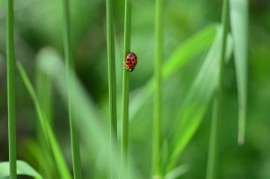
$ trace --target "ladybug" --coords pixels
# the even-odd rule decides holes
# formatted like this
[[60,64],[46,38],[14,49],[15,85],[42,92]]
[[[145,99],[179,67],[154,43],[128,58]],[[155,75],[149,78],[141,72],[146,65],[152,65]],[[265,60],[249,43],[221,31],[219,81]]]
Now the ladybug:
[[131,72],[135,69],[137,62],[137,57],[135,53],[131,52],[129,52],[126,57],[125,66],[126,69],[130,72]]

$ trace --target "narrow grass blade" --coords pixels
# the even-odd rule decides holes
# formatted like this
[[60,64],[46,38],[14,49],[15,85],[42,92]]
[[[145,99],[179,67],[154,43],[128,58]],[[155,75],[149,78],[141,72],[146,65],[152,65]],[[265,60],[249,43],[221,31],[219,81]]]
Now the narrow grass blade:
[[17,65],[20,73],[20,75],[30,95],[34,103],[35,107],[38,117],[41,127],[47,140],[47,141],[51,147],[58,170],[61,177],[67,179],[71,179],[71,177],[67,166],[60,148],[52,129],[47,120],[44,112],[42,108],[41,107],[36,94],[30,81],[23,67],[19,62]]
[[223,111],[223,97],[224,79],[226,51],[227,38],[229,22],[229,0],[223,0],[222,17],[222,24],[221,39],[220,44],[219,57],[217,61],[219,61],[219,69],[218,78],[219,76],[218,84],[214,97],[211,126],[210,135],[209,148],[208,153],[207,168],[206,175],[206,179],[212,179],[216,178],[215,176],[216,166],[217,162],[216,161],[217,149],[216,151],[218,139],[218,124],[221,119],[222,121]]
[[[123,170],[124,161],[127,160],[128,146],[128,137],[129,129],[128,131],[129,125],[129,77],[130,73],[128,70],[124,69],[124,65],[123,67],[123,72],[122,93],[122,123],[121,144],[121,159],[120,166]],[[125,4],[124,23],[124,42],[123,57],[123,61],[125,64],[126,55],[130,52],[131,34],[131,5],[130,0],[125,0]],[[128,171],[122,170],[123,174],[126,174],[126,179]]]
[[72,50],[71,38],[70,7],[70,1],[68,0],[63,0],[63,19],[64,23],[63,30],[64,48],[65,54],[65,59],[67,75],[67,82],[68,94],[69,102],[68,100],[69,106],[69,110],[68,108],[69,116],[70,133],[71,143],[72,161],[73,167],[74,179],[80,179],[82,178],[81,173],[81,168],[80,149],[80,145],[79,138],[77,130],[78,126],[75,125],[75,117],[72,112],[74,107],[71,100],[73,98],[69,95],[72,95],[73,85],[70,81],[69,76],[70,72],[68,71],[73,71],[74,69],[73,48]]
[[[119,163],[121,156],[114,140],[112,150],[103,150],[104,148],[108,148],[109,144],[110,144],[109,131],[106,124],[103,123],[102,117],[97,106],[93,102],[80,83],[72,73],[70,80],[71,79],[74,86],[74,90],[71,96],[73,97],[72,102],[77,105],[80,104],[80,108],[77,108],[74,112],[78,118],[77,125],[81,126],[81,130],[79,132],[83,140],[86,144],[89,150],[95,152],[91,155],[96,155],[101,153],[102,157],[102,162],[108,164],[112,159],[112,163]],[[40,68],[50,76],[65,101],[67,101],[66,92],[66,84],[65,80],[63,62],[62,64],[61,59],[59,56],[54,50],[48,48],[41,51],[39,55],[43,60],[40,64]],[[113,177],[119,178],[121,171],[119,165],[112,165],[112,173]],[[129,175],[131,179],[137,179],[141,177],[136,174],[134,169],[132,165],[130,165],[129,170],[130,175]],[[109,165],[102,165],[100,170],[106,172],[108,177],[112,174]],[[127,171],[126,161],[124,161],[124,170]],[[120,178],[127,179],[121,175]]]
[[[33,168],[27,163],[25,161],[17,160],[16,162],[17,166],[17,170],[16,174],[19,175],[25,175],[33,177],[37,179],[43,179],[43,177]],[[6,178],[10,177],[10,175],[9,162],[1,162],[0,165],[0,178]]]
[[152,159],[152,175],[154,179],[158,179],[161,178],[161,170],[160,172],[161,164],[161,135],[162,137],[161,130],[161,121],[162,111],[161,113],[162,107],[162,70],[163,48],[163,26],[164,4],[163,0],[156,0],[155,25],[155,58],[154,79],[154,90],[154,104],[153,125],[153,138]]
[[114,34],[113,9],[113,0],[106,0],[106,8],[107,28],[107,45],[108,65],[108,77],[109,85],[108,83],[109,89],[109,105],[111,124],[111,135],[113,135],[117,134],[117,115],[116,96],[116,81],[115,62],[115,51],[114,38]]
[[238,139],[238,143],[243,145],[245,137],[245,128],[247,100],[247,73],[248,43],[248,0],[230,0],[230,9],[231,25],[232,33],[235,45],[234,46],[234,55],[236,71],[237,82],[238,90],[238,112],[239,118]]
[[[115,55],[114,34],[114,23],[113,4],[114,0],[106,0],[106,12],[107,32],[107,48],[108,68],[108,77],[109,97],[109,106],[110,126],[110,131],[111,143],[113,140],[113,138],[117,138],[117,114],[116,87],[116,80],[115,59]],[[109,164],[113,166],[113,163]]]
[[7,50],[6,48],[7,56],[7,91],[8,121],[8,133],[9,153],[10,177],[11,179],[15,179],[17,178],[16,173],[16,122],[15,93],[15,54],[14,49],[15,51],[14,42],[14,9],[13,4],[14,4],[13,0],[8,0],[6,3],[6,29],[7,33],[6,37],[6,42]]
[[[177,163],[180,156],[186,146],[196,131],[205,113],[209,103],[211,100],[218,83],[219,64],[218,60],[220,52],[220,36],[217,34],[212,46],[206,58],[191,87],[187,96],[184,100],[184,102],[179,114],[179,118],[174,126],[175,126],[172,130],[172,134],[170,138],[169,148],[171,149],[167,165],[165,167],[165,174],[171,171]],[[229,41],[227,49],[232,50],[232,42],[229,37]],[[231,50],[227,53],[230,54]]]
[[[162,72],[162,77],[164,81],[170,77],[172,75],[178,70],[180,69],[192,59],[203,52],[209,48],[214,38],[216,30],[216,25],[210,25],[199,32],[193,36],[189,38],[180,45],[179,46],[166,61],[167,62],[163,65]],[[143,88],[136,92],[135,97],[131,98],[130,105],[130,118],[132,119],[139,110],[145,103],[153,93],[154,89],[154,80],[152,77],[146,84]]]

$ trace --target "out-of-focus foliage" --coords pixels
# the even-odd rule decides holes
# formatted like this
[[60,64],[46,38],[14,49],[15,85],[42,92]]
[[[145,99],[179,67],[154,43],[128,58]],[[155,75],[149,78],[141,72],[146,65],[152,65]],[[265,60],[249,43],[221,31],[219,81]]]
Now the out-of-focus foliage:
[[[18,160],[17,163],[17,174],[20,175],[27,175],[33,177],[37,179],[43,179],[43,177],[34,169],[28,164],[26,162]],[[9,162],[1,162],[0,165],[0,177],[3,178],[8,178],[9,174]]]
[[[224,117],[220,124],[220,130],[219,152],[217,174],[219,179],[270,179],[270,144],[269,140],[270,132],[269,110],[270,102],[270,63],[269,59],[270,55],[270,2],[266,0],[250,0],[249,5],[249,42],[248,51],[249,59],[247,65],[248,69],[247,94],[248,99],[247,114],[246,140],[243,146],[237,146],[237,93],[234,62],[230,61],[226,66],[224,98]],[[93,98],[95,106],[99,108],[105,119],[108,115],[107,72],[105,20],[105,1],[96,0],[86,1],[71,0],[72,16],[72,32],[76,71],[85,89]],[[63,57],[62,22],[62,2],[53,0],[40,1],[36,0],[15,0],[15,27],[16,59],[22,63],[33,82],[35,78],[34,72],[37,53],[44,47],[49,45],[57,50]],[[165,2],[164,63],[183,42],[194,34],[210,24],[220,22],[222,1],[218,0],[177,1],[170,0]],[[133,1],[132,16],[132,32],[131,49],[137,54],[139,61],[137,67],[131,75],[131,90],[134,92],[150,80],[153,72],[154,42],[154,0],[147,1],[139,0]],[[208,50],[206,50],[191,59],[181,70],[177,70],[164,84],[163,91],[163,126],[165,138],[171,129],[171,121],[177,117],[182,103],[189,91],[192,81],[200,68]],[[135,166],[145,179],[150,177],[151,146],[152,102],[148,99],[142,108],[135,114],[130,127],[131,132],[130,139],[131,153]],[[17,72],[16,92],[18,147],[18,158],[33,164],[34,168],[38,169],[39,165],[29,148],[31,140],[36,140],[37,117],[31,100]],[[192,140],[179,159],[180,164],[187,163],[190,169],[181,178],[185,179],[204,178],[206,167],[211,112],[208,107],[206,114]],[[0,2],[0,161],[8,161],[6,88],[5,33],[5,1]],[[69,164],[71,164],[68,120],[64,102],[58,92],[54,89],[53,98],[53,110],[52,123],[64,154]],[[122,68],[123,0],[116,0],[114,5],[115,19],[117,86],[119,96],[121,91]],[[100,161],[98,157],[90,155],[89,148],[82,142],[82,163],[84,176],[98,176],[97,169]]]

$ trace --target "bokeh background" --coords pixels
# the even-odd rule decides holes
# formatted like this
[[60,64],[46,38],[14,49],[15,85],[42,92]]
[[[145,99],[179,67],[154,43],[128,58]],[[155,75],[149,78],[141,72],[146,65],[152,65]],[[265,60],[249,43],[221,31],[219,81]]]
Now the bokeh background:
[[[217,179],[270,179],[270,54],[270,0],[249,0],[249,7],[250,17],[249,21],[248,98],[246,139],[244,146],[237,145],[237,92],[234,63],[232,59],[226,66],[224,106],[224,118],[220,122],[217,175]],[[107,73],[105,1],[97,0],[71,0],[72,37],[76,72],[83,85],[98,107],[104,115],[108,117],[108,88]],[[22,62],[33,83],[35,83],[36,55],[43,48],[49,46],[55,48],[63,57],[62,20],[62,0],[49,0],[45,1],[35,0],[15,0],[15,34],[16,60]],[[222,0],[199,0],[195,1],[185,0],[167,0],[165,4],[164,55],[164,61],[183,41],[210,24],[221,22]],[[135,52],[139,59],[138,65],[132,74],[130,88],[132,92],[141,87],[150,79],[153,74],[154,46],[154,1],[137,0],[133,2],[132,17],[132,33],[131,50]],[[33,104],[17,71],[16,78],[17,134],[18,158],[27,161],[37,168],[37,163],[30,149],[30,143],[37,138],[37,118]],[[131,123],[131,153],[138,171],[146,178],[150,178],[151,144],[152,103],[148,103],[144,106]],[[202,61],[199,55],[164,83],[163,120],[165,135],[170,129],[168,124],[171,118],[175,117],[195,75]],[[211,112],[211,105],[198,130],[179,161],[183,164],[189,164],[190,170],[180,178],[187,179],[200,179],[205,177],[210,126]],[[0,161],[8,161],[7,110],[7,94],[5,42],[6,38],[5,25],[5,1],[0,1]],[[53,125],[66,158],[71,166],[68,115],[63,101],[57,91],[53,92]],[[115,22],[117,84],[118,94],[121,95],[122,65],[123,19],[123,11],[124,5],[122,0],[115,0],[114,8]],[[92,167],[96,165],[96,157],[90,155],[82,143],[82,157],[84,175],[93,173]]]

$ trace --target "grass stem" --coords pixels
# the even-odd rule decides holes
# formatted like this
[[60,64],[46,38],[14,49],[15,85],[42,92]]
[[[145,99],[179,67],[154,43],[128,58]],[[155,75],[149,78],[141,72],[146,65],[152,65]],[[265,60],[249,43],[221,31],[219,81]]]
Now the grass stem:
[[155,61],[156,59],[154,73],[155,80],[155,84],[154,105],[154,111],[153,132],[153,159],[152,163],[153,171],[153,178],[158,179],[156,178],[161,178],[160,167],[161,166],[160,161],[161,139],[161,107],[161,100],[162,94],[161,90],[162,78],[162,68],[163,46],[163,0],[156,0],[156,4],[155,25],[155,37],[156,41],[155,46]]
[[216,161],[217,149],[216,151],[217,146],[218,130],[218,122],[222,117],[222,112],[223,94],[224,78],[225,62],[226,40],[227,39],[229,12],[229,1],[227,0],[223,0],[222,21],[222,33],[220,51],[220,67],[219,82],[217,90],[214,99],[213,113],[211,125],[210,138],[209,148],[208,155],[207,171],[206,175],[206,179],[212,179],[216,178],[215,175]]
[[8,123],[9,153],[9,157],[10,177],[12,179],[16,179],[17,177],[16,170],[17,172],[16,159],[16,120],[15,99],[15,65],[14,44],[14,19],[13,0],[8,0],[6,3],[6,13],[7,21],[6,19],[7,37],[6,41],[7,45],[7,89],[8,97],[7,95],[8,109]]
[[[121,167],[122,169],[125,162],[125,161],[129,161],[127,160],[128,146],[128,133],[129,113],[129,71],[125,69],[123,69],[123,74],[122,95],[122,129],[121,150]],[[125,0],[125,5],[124,26],[124,41],[123,58],[123,62],[125,62],[126,56],[129,51],[130,51],[131,31],[131,5],[129,1],[130,0]],[[122,171],[123,176],[127,176],[128,171]]]
[[109,104],[111,127],[111,137],[115,136],[117,133],[117,114],[116,95],[116,81],[115,62],[115,55],[114,36],[114,32],[113,27],[114,29],[113,14],[113,0],[106,0],[106,8],[107,28],[107,43],[108,63],[108,72],[109,92]]
[[72,98],[71,96],[73,88],[73,84],[71,83],[70,76],[71,74],[74,70],[74,63],[71,44],[71,34],[70,15],[69,4],[69,0],[63,0],[64,4],[64,16],[63,14],[64,20],[64,29],[63,27],[64,33],[64,45],[65,55],[66,65],[67,77],[68,89],[69,109],[69,120],[70,124],[71,142],[72,153],[73,165],[74,179],[80,179],[82,178],[81,173],[81,166],[80,153],[79,138],[77,130],[77,126],[75,124],[73,110],[74,106],[71,104],[73,104],[71,100]]
[[[116,82],[115,61],[115,55],[114,36],[114,32],[113,27],[114,29],[113,14],[113,0],[106,0],[106,7],[107,37],[107,46],[108,66],[108,76],[109,96],[109,105],[110,125],[110,138],[111,146],[109,147],[112,147],[114,138],[117,136],[117,114],[116,93]],[[112,167],[113,163],[111,162],[110,161],[111,175],[112,173]],[[111,177],[112,179],[112,174]]]

